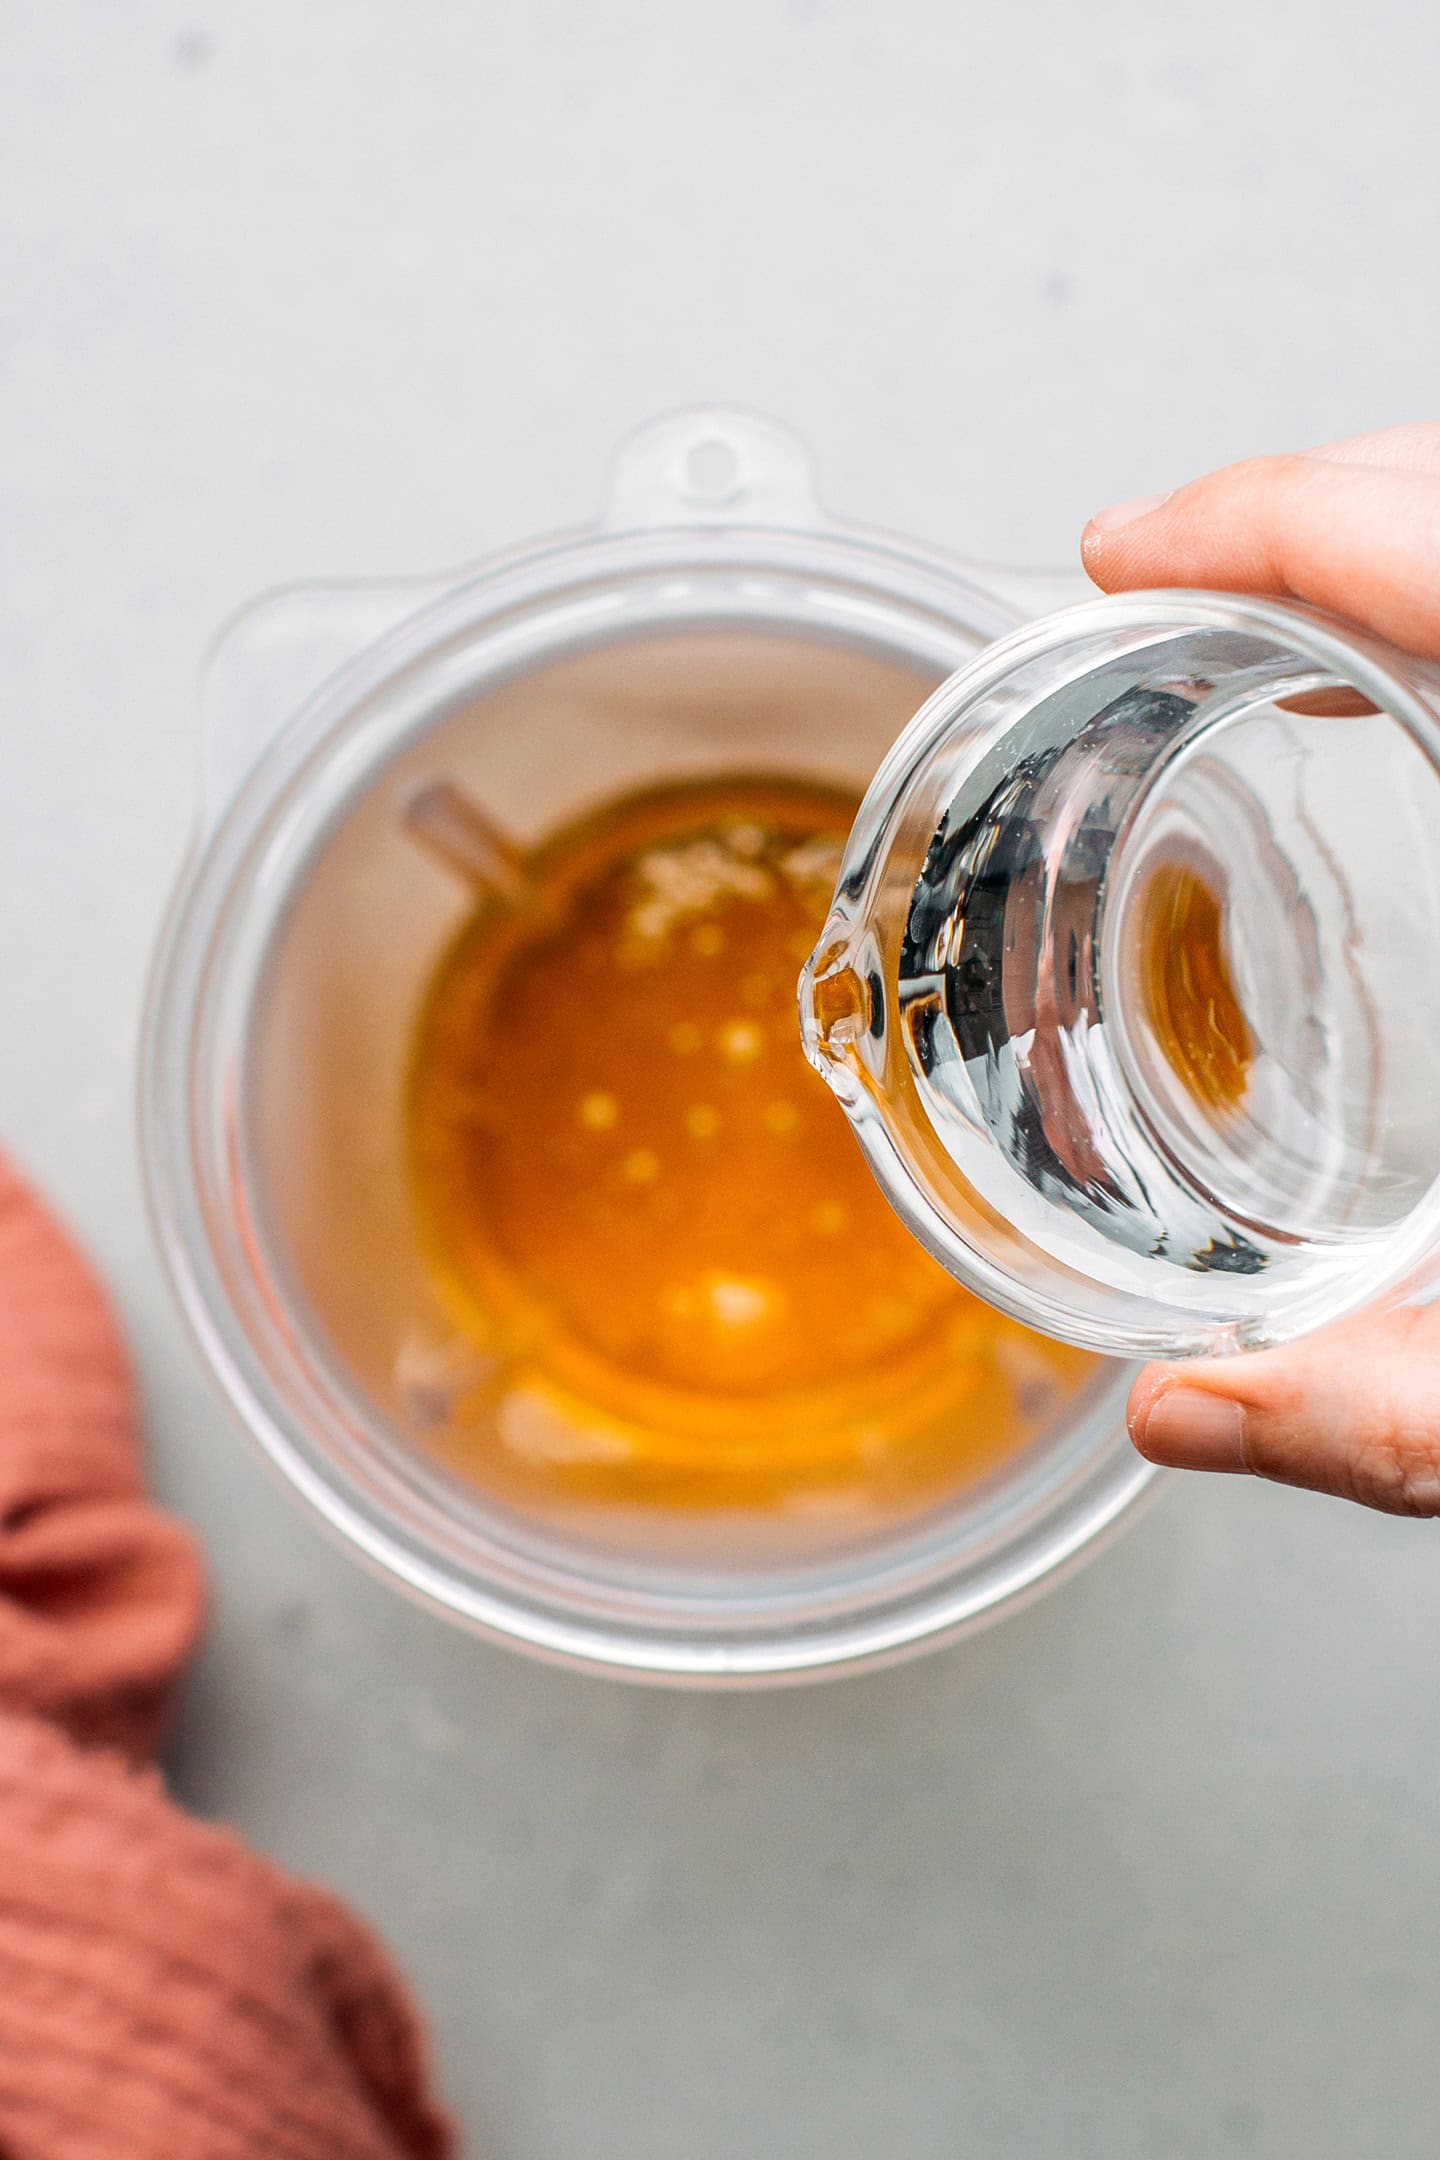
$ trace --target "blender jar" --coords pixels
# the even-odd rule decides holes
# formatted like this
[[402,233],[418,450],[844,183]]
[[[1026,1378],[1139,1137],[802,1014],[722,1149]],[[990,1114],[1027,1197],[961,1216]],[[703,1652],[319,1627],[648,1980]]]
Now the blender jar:
[[526,1450],[545,1451],[545,1431],[496,1428],[494,1461],[511,1472],[477,1484],[446,1453],[447,1421],[474,1375],[422,1251],[408,1182],[401,1106],[416,1014],[436,964],[475,902],[456,866],[502,886],[517,852],[623,790],[744,771],[863,788],[918,704],[988,644],[1056,595],[1055,581],[993,574],[833,522],[818,508],[804,451],[781,429],[731,410],[702,409],[652,423],[620,451],[602,524],[443,581],[297,589],[264,599],[231,624],[213,654],[202,691],[201,830],[157,954],[142,1062],[142,1125],[148,1184],[161,1253],[191,1331],[244,1428],[331,1528],[396,1582],[460,1622],[553,1658],[646,1678],[749,1685],[883,1662],[991,1619],[1061,1572],[1121,1516],[1151,1475],[1122,1434],[1126,1370],[1105,1363],[1023,1444],[982,1472],[868,1517],[825,1502],[746,1519],[725,1510],[569,1506],[527,1481]]

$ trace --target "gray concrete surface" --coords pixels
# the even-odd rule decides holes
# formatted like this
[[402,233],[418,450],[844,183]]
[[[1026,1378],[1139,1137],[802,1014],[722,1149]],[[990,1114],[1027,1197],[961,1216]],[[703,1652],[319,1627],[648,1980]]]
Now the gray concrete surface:
[[712,395],[767,408],[808,432],[837,506],[969,550],[1045,561],[1066,555],[1088,510],[1229,457],[1440,409],[1440,16],[1410,0],[922,4],[922,0],[247,1],[0,0],[0,1134],[67,1210],[118,1288],[143,1368],[158,1479],[211,1549],[218,1610],[176,1755],[183,1795],[351,1895],[394,1941],[434,2020],[441,2078],[474,2154],[505,2160],[998,2160],[1433,2155],[1440,2028],[1440,1533],[1235,1483],[1179,1487],[1090,1573],[994,1635],[896,1674],[784,1698],[678,1699],[557,1675],[453,1635],[359,1573],[296,1514],[225,1427],[165,1304],[141,1215],[131,1129],[131,1067],[146,954],[188,829],[194,668],[211,628],[252,590],[292,577],[439,567],[586,512],[614,437],[655,408]]

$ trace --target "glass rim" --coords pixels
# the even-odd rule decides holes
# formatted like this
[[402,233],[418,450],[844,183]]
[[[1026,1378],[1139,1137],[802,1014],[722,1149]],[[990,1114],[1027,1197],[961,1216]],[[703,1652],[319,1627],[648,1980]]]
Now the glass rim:
[[[1023,666],[1071,651],[1075,660],[1073,676],[1057,675],[1046,694],[1084,676],[1091,662],[1083,647],[1087,634],[1133,630],[1136,648],[1199,628],[1251,634],[1341,677],[1411,736],[1440,778],[1440,671],[1324,611],[1293,600],[1189,588],[1161,588],[1086,600],[1028,622],[986,647],[936,689],[897,740],[868,788],[837,875],[837,893],[875,882],[888,863],[892,839],[908,818],[929,835],[949,805],[949,793],[925,788],[927,764],[973,704]],[[1022,1324],[1107,1356],[1134,1359],[1173,1357],[1199,1350],[1221,1355],[1247,1346],[1232,1329],[1196,1321],[1192,1340],[1183,1340],[1184,1310],[1134,1323],[1091,1317],[1057,1290],[1030,1285],[963,1235],[909,1159],[881,1102],[842,1077],[838,1089],[878,1183],[917,1241],[972,1291]],[[1403,1221],[1373,1242],[1384,1254],[1383,1264],[1332,1272],[1304,1301],[1297,1299],[1275,1341],[1294,1340],[1407,1288],[1440,1246],[1439,1177]],[[810,964],[844,941],[832,915]],[[898,1026],[894,983],[884,981],[889,1030]],[[987,745],[1000,739],[1009,721],[1001,718],[984,733]],[[1050,1269],[1057,1281],[1070,1271],[1056,1260]],[[862,902],[850,932],[869,912]]]

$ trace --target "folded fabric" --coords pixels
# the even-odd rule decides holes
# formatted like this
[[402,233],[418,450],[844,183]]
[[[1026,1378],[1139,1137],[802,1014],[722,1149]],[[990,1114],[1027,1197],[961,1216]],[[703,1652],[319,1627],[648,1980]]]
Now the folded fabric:
[[281,1873],[225,1830],[191,1820],[169,1799],[148,1757],[163,1735],[179,1673],[201,1625],[201,1568],[188,1534],[145,1498],[137,1449],[135,1399],[125,1356],[104,1295],[69,1241],[7,1166],[0,1161],[0,2155],[16,2160],[443,2160],[452,2150],[451,2128],[428,2094],[423,2036],[402,1985],[378,1942],[335,1898]]

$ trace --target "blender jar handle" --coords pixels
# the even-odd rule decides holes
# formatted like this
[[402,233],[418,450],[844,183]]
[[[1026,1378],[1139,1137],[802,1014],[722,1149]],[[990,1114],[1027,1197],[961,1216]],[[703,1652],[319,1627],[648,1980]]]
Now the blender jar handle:
[[248,604],[224,626],[205,659],[200,682],[200,809],[202,830],[214,825],[283,727],[319,687],[360,652],[451,587],[453,576],[360,584],[308,585],[276,590]]
[[[437,576],[351,584],[287,587],[258,599],[229,622],[211,650],[201,683],[201,829],[213,827],[276,736],[319,688],[357,655],[466,580],[466,569],[455,567]],[[613,460],[608,498],[597,532],[603,538],[658,531],[769,528],[845,538],[855,529],[831,518],[819,502],[810,452],[796,435],[774,421],[735,407],[707,404],[666,415],[642,425],[623,442]],[[1085,589],[1081,574],[956,564],[969,579],[1021,619],[1042,614]]]
[[817,497],[812,460],[802,441],[779,424],[743,410],[719,405],[686,409],[644,424],[622,443],[612,464],[610,492],[600,529],[619,532],[668,527],[755,525],[810,529],[830,523]]
[[[201,681],[201,804],[203,827],[214,825],[278,732],[320,686],[356,655],[461,582],[466,572],[456,568],[437,577],[287,588],[262,597],[231,620],[212,647]],[[800,441],[782,426],[740,410],[717,406],[689,409],[649,422],[624,441],[613,462],[608,502],[599,530],[609,534],[671,526],[769,525],[812,530],[830,523],[818,504],[810,456]]]

